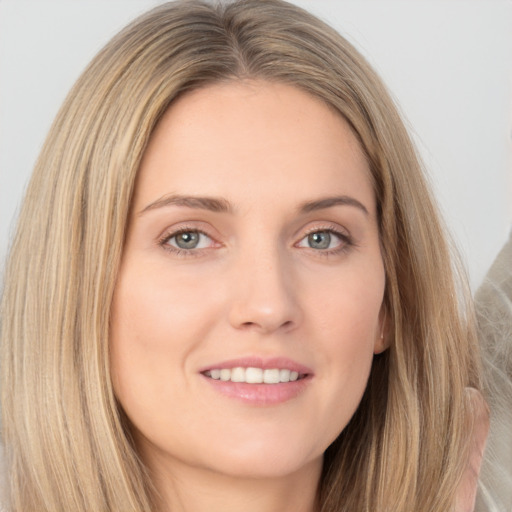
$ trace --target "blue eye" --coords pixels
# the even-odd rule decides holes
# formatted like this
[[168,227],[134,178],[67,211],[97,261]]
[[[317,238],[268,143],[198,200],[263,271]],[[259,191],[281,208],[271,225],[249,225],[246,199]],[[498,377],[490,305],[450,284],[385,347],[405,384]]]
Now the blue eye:
[[185,249],[191,249],[196,248],[199,243],[200,235],[196,232],[187,232],[178,234],[174,237],[176,245],[180,248]]
[[318,250],[322,250],[326,251],[331,250],[335,250],[348,244],[348,237],[335,232],[332,230],[325,229],[323,230],[319,230],[311,233],[306,236],[299,242],[298,247],[303,247]]
[[191,230],[176,233],[165,240],[165,244],[166,244],[177,249],[186,250],[203,249],[211,246],[212,239],[202,232]]
[[308,235],[307,239],[309,247],[316,249],[328,249],[331,244],[331,233],[327,231],[321,231],[313,233]]

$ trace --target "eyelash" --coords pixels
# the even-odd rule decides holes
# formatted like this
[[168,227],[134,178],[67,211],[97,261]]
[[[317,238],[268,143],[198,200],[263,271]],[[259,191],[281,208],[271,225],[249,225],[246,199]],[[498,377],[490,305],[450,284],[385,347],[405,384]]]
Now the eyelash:
[[340,246],[332,249],[318,250],[319,249],[308,248],[313,251],[314,251],[315,255],[322,257],[331,257],[346,253],[357,246],[354,239],[348,234],[332,226],[319,227],[321,228],[316,227],[307,231],[298,243],[299,243],[311,234],[318,233],[328,233],[335,236],[340,239]]
[[187,227],[183,227],[179,229],[170,233],[166,233],[164,236],[159,239],[158,244],[160,246],[166,251],[175,255],[179,257],[199,257],[204,249],[184,249],[172,246],[167,243],[171,240],[181,234],[188,233],[196,233],[200,235],[203,235],[213,240],[214,239],[204,231],[197,228]]
[[[351,236],[331,226],[327,227],[316,227],[306,232],[295,246],[310,235],[316,233],[328,233],[333,235],[340,239],[340,246],[332,249],[326,249],[322,250],[310,248],[305,248],[311,250],[317,255],[323,257],[330,257],[347,252],[352,248],[357,247],[357,245]],[[179,257],[200,257],[205,249],[184,249],[169,245],[168,242],[172,239],[184,233],[196,233],[207,237],[214,241],[214,239],[204,231],[197,228],[188,227],[184,227],[170,233],[167,233],[158,240],[158,245],[167,251]]]

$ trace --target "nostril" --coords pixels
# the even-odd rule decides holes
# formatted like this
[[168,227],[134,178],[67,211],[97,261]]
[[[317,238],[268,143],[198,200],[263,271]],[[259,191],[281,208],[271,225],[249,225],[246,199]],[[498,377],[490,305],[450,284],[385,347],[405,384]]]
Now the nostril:
[[244,330],[252,330],[252,329],[268,331],[273,331],[278,329],[282,329],[287,330],[293,327],[294,323],[292,320],[288,320],[281,323],[277,322],[276,323],[268,322],[264,322],[258,323],[260,322],[249,321],[239,324],[238,328]]
[[300,322],[300,309],[298,305],[288,293],[271,293],[267,286],[265,294],[252,293],[244,288],[244,296],[233,301],[229,311],[229,321],[232,326],[238,329],[246,331],[253,330],[264,332],[270,332],[283,329],[290,330]]

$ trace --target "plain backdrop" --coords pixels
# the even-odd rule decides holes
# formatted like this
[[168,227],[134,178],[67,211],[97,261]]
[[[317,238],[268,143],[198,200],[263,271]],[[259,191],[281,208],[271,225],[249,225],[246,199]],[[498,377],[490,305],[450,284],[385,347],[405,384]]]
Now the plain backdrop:
[[[477,286],[507,236],[512,224],[512,0],[304,0],[294,2],[329,22],[359,48],[384,78],[399,106],[422,155],[448,225],[468,265],[472,286]],[[0,262],[4,259],[24,189],[51,122],[70,87],[91,58],[113,35],[135,16],[160,3],[154,0],[0,0]]]

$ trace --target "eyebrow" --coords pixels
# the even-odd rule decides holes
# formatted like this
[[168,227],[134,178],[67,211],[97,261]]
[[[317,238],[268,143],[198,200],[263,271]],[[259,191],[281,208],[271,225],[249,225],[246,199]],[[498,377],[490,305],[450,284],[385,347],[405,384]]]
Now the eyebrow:
[[193,209],[200,209],[222,213],[231,212],[233,209],[230,203],[226,200],[221,198],[192,196],[174,195],[167,195],[151,203],[139,212],[139,216],[148,211],[169,206],[176,206],[185,207]]
[[358,200],[350,196],[343,195],[341,196],[334,196],[306,202],[301,204],[298,211],[302,213],[307,213],[336,206],[352,206],[362,211],[365,215],[369,215],[368,209]]
[[[166,195],[149,204],[138,213],[141,215],[152,210],[170,206],[176,206],[185,207],[193,209],[201,209],[219,213],[232,213],[234,209],[230,202],[222,198],[194,196],[174,195]],[[362,211],[365,215],[369,215],[367,208],[358,200],[350,196],[343,195],[323,198],[302,203],[298,209],[299,213],[308,213],[337,206],[352,206]]]

